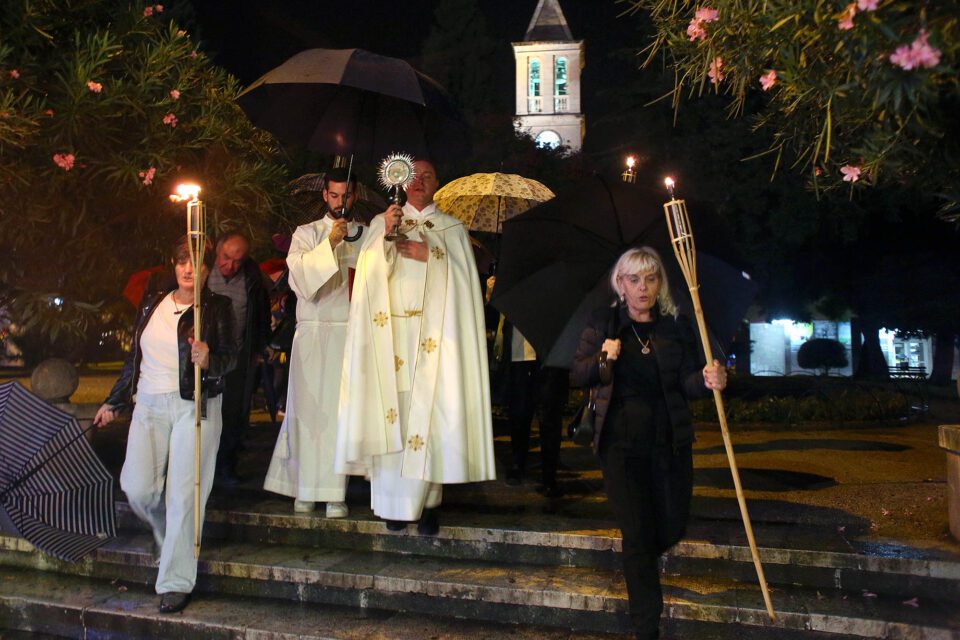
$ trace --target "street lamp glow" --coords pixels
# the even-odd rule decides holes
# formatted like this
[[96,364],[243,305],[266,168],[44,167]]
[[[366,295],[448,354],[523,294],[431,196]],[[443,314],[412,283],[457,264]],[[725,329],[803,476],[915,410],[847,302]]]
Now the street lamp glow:
[[636,157],[632,155],[631,155],[626,158],[626,164],[627,168],[632,170],[636,163]]
[[170,199],[175,202],[191,201],[198,200],[201,187],[194,183],[182,183],[177,185],[175,193],[170,195]]

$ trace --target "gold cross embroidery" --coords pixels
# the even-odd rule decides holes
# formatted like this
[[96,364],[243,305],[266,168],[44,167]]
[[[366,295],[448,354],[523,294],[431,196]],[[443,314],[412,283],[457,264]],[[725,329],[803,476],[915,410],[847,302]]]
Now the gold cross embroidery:
[[433,247],[431,251],[434,257],[439,260],[444,258],[445,252],[439,247]]
[[376,325],[382,328],[387,324],[388,316],[385,312],[381,311],[374,316],[373,321]]
[[421,348],[429,354],[437,349],[437,345],[436,341],[432,338],[428,338],[421,342]]
[[421,438],[419,434],[416,434],[408,439],[408,444],[413,451],[416,452],[423,448],[426,442]]
[[399,371],[400,367],[401,368],[405,362],[403,359],[395,355],[394,360],[395,358],[395,371]]
[[392,407],[386,414],[386,419],[388,424],[392,424],[396,421],[397,417],[397,412]]

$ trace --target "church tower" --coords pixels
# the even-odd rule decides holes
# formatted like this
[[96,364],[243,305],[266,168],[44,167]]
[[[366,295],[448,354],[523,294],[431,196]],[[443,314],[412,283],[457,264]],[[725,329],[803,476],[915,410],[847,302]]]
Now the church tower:
[[583,41],[574,39],[557,0],[539,0],[523,41],[513,43],[516,65],[516,106],[515,125],[518,131],[529,133],[539,145],[555,147],[563,143],[573,151],[581,150],[584,129],[584,117],[581,111],[581,94],[580,81],[583,62]]

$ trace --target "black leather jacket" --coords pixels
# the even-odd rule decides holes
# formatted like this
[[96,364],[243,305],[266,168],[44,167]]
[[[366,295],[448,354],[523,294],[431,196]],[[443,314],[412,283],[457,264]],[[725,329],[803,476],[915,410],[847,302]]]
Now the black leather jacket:
[[[233,313],[230,300],[205,288],[201,296],[201,340],[209,345],[209,365],[202,375],[202,399],[216,396],[223,391],[223,376],[235,367],[237,355],[233,326]],[[158,291],[145,296],[138,311],[134,325],[134,338],[131,350],[125,361],[119,377],[105,402],[116,411],[123,411],[131,406],[139,375],[142,353],[139,346],[142,333],[156,308],[169,291]],[[193,336],[193,311],[192,307],[183,312],[178,322],[179,379],[180,397],[191,401],[194,397],[194,367],[191,361],[189,338]]]
[[[662,316],[655,311],[656,323],[651,338],[672,428],[672,443],[675,448],[691,444],[694,440],[693,422],[688,400],[706,396],[711,392],[705,387],[702,369],[705,363],[689,319],[685,316]],[[631,339],[629,332],[621,334],[631,323],[625,305],[618,310],[607,307],[595,311],[581,335],[570,376],[573,385],[583,387],[595,387],[595,428],[594,449],[598,447],[607,412],[612,398],[615,380],[605,383],[601,377],[599,353],[605,339]],[[608,336],[612,325],[616,335]],[[611,313],[618,316],[611,319]]]

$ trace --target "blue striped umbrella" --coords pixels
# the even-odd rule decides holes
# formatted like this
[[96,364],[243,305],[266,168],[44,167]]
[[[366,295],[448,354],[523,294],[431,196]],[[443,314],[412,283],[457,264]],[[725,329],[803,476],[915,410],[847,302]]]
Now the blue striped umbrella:
[[85,438],[76,418],[36,397],[17,382],[0,383],[0,520],[40,550],[58,558],[75,562],[116,535],[113,489],[114,481]]

